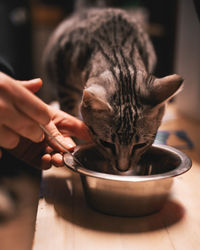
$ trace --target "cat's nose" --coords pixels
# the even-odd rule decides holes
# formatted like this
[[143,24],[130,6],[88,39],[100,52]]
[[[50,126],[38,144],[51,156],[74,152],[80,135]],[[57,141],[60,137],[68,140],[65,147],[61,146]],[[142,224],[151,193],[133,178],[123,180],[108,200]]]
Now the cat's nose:
[[117,159],[116,160],[116,169],[121,172],[125,172],[125,171],[129,170],[130,166],[130,162],[129,157],[125,154],[121,154],[119,158]]
[[121,147],[119,147],[117,152],[116,159],[116,169],[121,172],[124,172],[129,170],[131,166],[131,153],[128,146],[124,145],[121,145]]
[[129,165],[123,165],[125,164],[122,165],[118,163],[120,162],[116,161],[116,169],[121,172],[125,172],[129,170],[130,166],[129,168]]

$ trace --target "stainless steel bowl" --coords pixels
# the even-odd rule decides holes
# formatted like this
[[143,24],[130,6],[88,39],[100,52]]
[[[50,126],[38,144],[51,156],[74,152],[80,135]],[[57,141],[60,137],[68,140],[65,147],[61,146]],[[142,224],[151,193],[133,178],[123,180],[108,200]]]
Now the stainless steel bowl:
[[153,145],[143,156],[138,164],[140,168],[147,169],[150,174],[146,175],[121,175],[108,174],[109,164],[110,164],[109,159],[105,159],[98,147],[93,145],[84,145],[79,147],[75,150],[74,155],[78,161],[75,160],[71,155],[65,154],[64,159],[65,165],[74,170],[80,174],[86,199],[89,205],[93,208],[101,212],[112,215],[125,216],[141,216],[150,214],[160,210],[163,206],[169,194],[173,181],[173,177],[180,175],[189,170],[192,164],[191,160],[183,152],[171,147],[163,145]]

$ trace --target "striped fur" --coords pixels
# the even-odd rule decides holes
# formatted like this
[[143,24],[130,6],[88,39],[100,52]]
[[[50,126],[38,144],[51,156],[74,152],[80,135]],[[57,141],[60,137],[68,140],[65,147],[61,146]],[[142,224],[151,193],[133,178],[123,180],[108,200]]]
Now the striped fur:
[[83,119],[88,126],[95,141],[103,147],[108,154],[112,155],[112,167],[117,171],[125,171],[132,168],[134,173],[138,172],[137,168],[133,166],[139,159],[142,153],[153,143],[157,130],[160,125],[164,110],[163,100],[157,101],[156,105],[151,105],[151,97],[149,93],[153,96],[153,87],[155,78],[150,75],[152,73],[156,59],[153,47],[147,35],[134,17],[122,10],[116,9],[93,9],[75,15],[61,24],[56,30],[50,39],[45,55],[45,64],[48,81],[57,84],[58,93],[61,109],[78,117],[79,107],[81,103],[81,111]]

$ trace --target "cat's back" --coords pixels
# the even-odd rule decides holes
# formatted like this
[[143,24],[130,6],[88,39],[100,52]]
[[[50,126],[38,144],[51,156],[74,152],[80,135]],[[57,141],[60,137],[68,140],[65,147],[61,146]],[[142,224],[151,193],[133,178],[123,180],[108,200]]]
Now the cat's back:
[[49,47],[56,45],[57,47],[60,42],[60,45],[64,44],[68,39],[72,39],[72,35],[74,41],[82,39],[81,36],[85,35],[84,39],[88,38],[92,38],[97,35],[98,32],[102,32],[102,27],[106,27],[106,25],[110,25],[109,28],[111,33],[106,34],[109,36],[112,32],[111,23],[118,26],[129,26],[134,30],[138,28],[137,19],[124,10],[112,8],[106,8],[104,9],[86,9],[80,12],[73,15],[62,22],[57,28],[53,34],[50,39]]
[[[155,59],[153,48],[146,33],[144,32],[141,24],[138,20],[138,17],[129,12],[121,9],[109,8],[104,9],[86,9],[78,13],[76,13],[62,22],[57,28],[50,38],[44,54],[44,63],[45,71],[48,72],[49,78],[53,78],[56,73],[55,72],[56,64],[65,68],[68,72],[68,77],[71,72],[80,71],[79,74],[85,70],[88,66],[98,62],[101,57],[102,54],[106,54],[110,58],[116,59],[113,54],[112,49],[123,49],[125,57],[129,59],[129,61],[133,61],[135,57],[132,52],[136,51],[135,46],[141,55],[142,60],[146,66],[147,69],[150,73],[155,63],[154,57]],[[139,61],[139,67],[142,65]],[[97,60],[93,60],[98,56]],[[104,62],[104,66],[108,64]]]

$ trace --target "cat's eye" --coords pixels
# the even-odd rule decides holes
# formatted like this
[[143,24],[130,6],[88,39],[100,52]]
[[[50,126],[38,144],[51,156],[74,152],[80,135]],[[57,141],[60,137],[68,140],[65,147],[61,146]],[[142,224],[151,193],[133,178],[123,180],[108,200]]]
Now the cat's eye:
[[90,126],[89,127],[89,128],[92,133],[92,134],[96,136],[97,135],[93,128]]
[[99,141],[101,144],[103,146],[112,150],[113,153],[116,154],[115,145],[114,144],[100,139]]
[[101,144],[105,147],[111,148],[110,147],[114,144],[109,142],[99,139],[101,140],[99,140]]
[[147,146],[147,143],[140,143],[135,145],[134,144],[132,151],[132,156],[135,152],[135,151],[144,147]]

